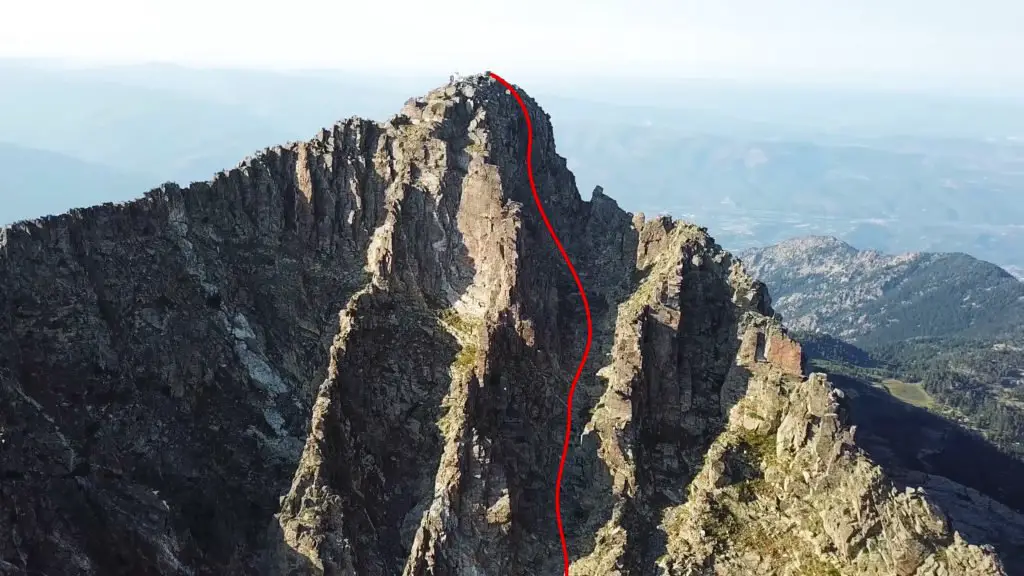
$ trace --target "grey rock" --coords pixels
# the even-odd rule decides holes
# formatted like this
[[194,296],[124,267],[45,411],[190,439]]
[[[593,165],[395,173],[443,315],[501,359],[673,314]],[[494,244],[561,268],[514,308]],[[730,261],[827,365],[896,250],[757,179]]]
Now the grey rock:
[[[306,142],[266,150],[204,184],[161,187],[135,203],[102,206],[5,228],[0,237],[0,507],[0,568],[10,573],[135,574],[529,575],[561,573],[562,557],[554,515],[554,481],[565,429],[568,385],[586,343],[584,308],[573,281],[535,208],[524,161],[527,137],[518,105],[498,83],[480,74],[458,80],[408,105],[385,125],[350,118]],[[587,288],[594,327],[593,346],[573,402],[572,446],[562,486],[561,508],[575,574],[794,573],[811,565],[864,574],[1000,574],[993,552],[957,537],[924,495],[894,493],[883,473],[860,452],[826,381],[803,377],[799,346],[787,338],[765,290],[700,227],[667,219],[629,215],[600,190],[585,203],[555,146],[550,121],[533,99],[523,94],[534,128],[533,168],[546,210]],[[777,557],[712,525],[721,510],[793,546],[795,557]],[[728,492],[760,475],[764,483],[735,503]]]

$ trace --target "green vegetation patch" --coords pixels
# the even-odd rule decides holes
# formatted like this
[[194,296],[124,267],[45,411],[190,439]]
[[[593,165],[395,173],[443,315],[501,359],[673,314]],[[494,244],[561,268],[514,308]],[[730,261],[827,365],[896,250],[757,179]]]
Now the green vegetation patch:
[[756,552],[761,556],[773,559],[783,558],[792,551],[792,543],[785,538],[781,538],[777,535],[769,533],[756,523],[751,522],[745,524],[736,536],[737,543],[746,548]]
[[704,517],[701,527],[706,535],[714,542],[717,549],[724,550],[735,535],[740,532],[740,522],[728,507],[714,500],[709,500],[708,512]]
[[814,555],[810,554],[806,554],[801,559],[801,565],[799,570],[796,574],[799,576],[842,576],[839,569]]
[[469,371],[475,363],[479,350],[477,339],[483,326],[482,319],[461,313],[452,308],[447,308],[440,311],[439,320],[442,326],[457,338],[461,346],[452,364],[452,369],[463,372]]
[[457,354],[454,362],[453,363],[453,368],[468,371],[474,365],[478,352],[478,346],[471,344],[465,344]]
[[483,320],[477,317],[460,313],[456,310],[452,308],[446,308],[439,313],[439,319],[442,326],[450,332],[458,339],[462,341],[474,340],[478,332],[483,326]]
[[746,548],[757,553],[763,557],[775,560],[777,562],[795,561],[797,566],[794,574],[798,576],[841,576],[841,572],[834,566],[824,560],[808,549],[808,544],[792,533],[775,534],[770,533],[756,523],[744,523],[735,538],[737,543]]
[[893,396],[909,404],[923,408],[930,409],[935,407],[935,403],[933,399],[921,385],[916,383],[910,383],[895,379],[883,379],[880,384]]
[[753,430],[742,429],[739,433],[739,441],[737,447],[749,454],[752,462],[760,465],[763,469],[777,464],[777,442],[776,435],[771,432],[760,432]]

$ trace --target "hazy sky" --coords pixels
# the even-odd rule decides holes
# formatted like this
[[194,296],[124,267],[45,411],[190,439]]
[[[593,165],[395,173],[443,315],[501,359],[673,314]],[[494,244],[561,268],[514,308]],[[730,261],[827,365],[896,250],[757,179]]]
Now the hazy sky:
[[0,26],[0,57],[55,57],[113,61],[170,61],[189,64],[270,67],[329,67],[429,74],[491,70],[511,76],[563,73],[578,74],[704,76],[880,77],[965,82],[1024,84],[1024,0],[371,0],[352,2],[337,0],[5,0]]

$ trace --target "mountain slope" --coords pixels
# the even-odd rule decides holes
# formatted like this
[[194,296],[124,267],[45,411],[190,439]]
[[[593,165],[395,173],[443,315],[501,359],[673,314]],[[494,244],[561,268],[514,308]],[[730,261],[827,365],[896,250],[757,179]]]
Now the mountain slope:
[[[60,574],[327,574],[338,575],[557,574],[562,566],[552,491],[564,427],[568,381],[585,344],[584,312],[574,285],[534,208],[524,162],[527,135],[516,101],[488,76],[476,76],[415,99],[387,123],[347,119],[306,142],[266,150],[208,183],[163,187],[130,204],[101,206],[3,228],[0,239],[0,506],[15,513],[0,517],[0,568],[8,572]],[[629,215],[599,189],[585,203],[555,146],[549,118],[525,95],[534,129],[533,170],[547,210],[587,288],[594,319],[594,348],[577,393],[562,502],[573,574],[1005,574],[996,549],[962,536],[924,492],[899,490],[856,443],[841,401],[822,376],[803,377],[801,348],[784,333],[764,289],[700,227]]]
[[[805,238],[745,254],[749,261],[778,297],[774,304],[785,313],[791,325],[843,334],[865,347],[861,349],[824,332],[795,332],[811,364],[850,389],[849,383],[875,388],[867,397],[890,394],[910,404],[928,409],[948,421],[934,437],[973,436],[971,443],[949,441],[922,448],[921,452],[956,464],[946,464],[942,473],[992,496],[993,487],[959,470],[972,468],[966,462],[987,451],[1001,450],[1003,462],[997,465],[983,464],[978,469],[1015,469],[1024,474],[1024,361],[1024,333],[1021,329],[1024,286],[993,265],[959,254],[915,254],[891,257],[872,252],[861,252],[832,238]],[[906,441],[912,433],[887,424],[888,437]],[[915,473],[933,473],[934,463],[915,463]],[[954,433],[946,429],[955,422],[967,429]],[[883,452],[902,451],[902,447],[895,446]]]
[[775,297],[774,303],[792,329],[827,333],[860,345],[884,344],[909,338],[953,336],[978,337],[998,335],[1015,329],[1024,323],[1024,284],[997,266],[957,253],[916,253],[891,256],[872,251],[860,251],[841,241],[828,237],[807,237],[790,240],[771,247],[744,251],[739,255],[753,275],[767,283]]

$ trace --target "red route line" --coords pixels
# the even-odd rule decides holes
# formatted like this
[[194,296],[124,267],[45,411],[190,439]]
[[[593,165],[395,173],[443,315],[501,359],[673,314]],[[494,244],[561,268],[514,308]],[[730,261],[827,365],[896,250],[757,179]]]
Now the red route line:
[[567,405],[565,437],[557,476],[555,496],[555,511],[564,560],[564,574],[569,575],[570,561],[561,517],[560,500],[561,487],[565,463],[570,443],[572,416],[572,404],[574,392],[583,370],[592,344],[592,322],[590,309],[587,297],[581,281],[573,265],[546,214],[536,188],[532,165],[532,153],[533,141],[532,124],[526,105],[518,92],[511,84],[495,73],[488,71],[489,75],[505,87],[516,99],[521,109],[526,123],[528,136],[526,158],[526,163],[530,186],[538,210],[552,238],[569,269],[575,281],[584,306],[587,324],[587,337],[585,349],[569,390]]

